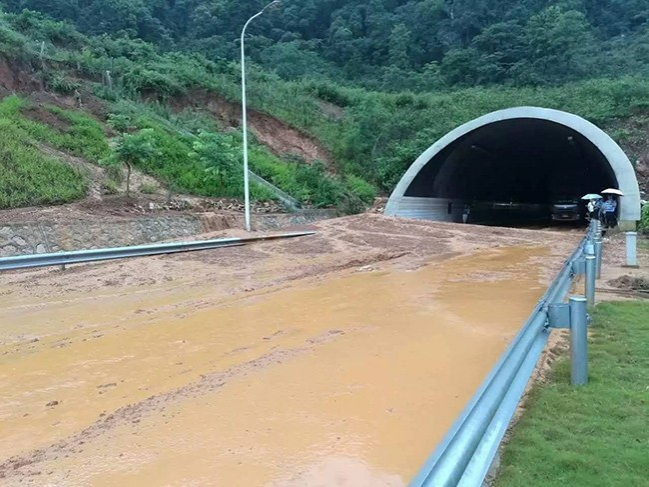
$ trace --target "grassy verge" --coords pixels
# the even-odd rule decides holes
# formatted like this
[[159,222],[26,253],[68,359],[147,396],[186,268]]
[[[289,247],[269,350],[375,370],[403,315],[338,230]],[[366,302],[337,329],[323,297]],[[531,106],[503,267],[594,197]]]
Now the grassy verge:
[[501,474],[495,487],[554,487],[612,487],[649,486],[649,480],[649,316],[649,304],[645,302],[605,303],[596,309],[592,336],[590,342],[590,384],[586,387],[574,390],[569,384],[569,362],[566,358],[556,364],[547,383],[534,389],[529,399],[527,411],[513,432],[513,437],[504,452]]

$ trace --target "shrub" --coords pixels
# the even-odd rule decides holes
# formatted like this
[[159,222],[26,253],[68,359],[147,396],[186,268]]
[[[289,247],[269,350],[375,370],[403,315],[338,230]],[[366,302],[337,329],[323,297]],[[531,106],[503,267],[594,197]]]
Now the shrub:
[[357,176],[353,175],[348,175],[345,181],[348,189],[365,203],[372,204],[374,200],[377,196],[377,192],[376,188],[369,183],[363,179]]
[[0,24],[0,46],[2,46],[2,51],[4,55],[18,56],[31,58],[35,56],[35,52],[29,45],[28,40],[25,36],[6,26]]
[[80,88],[80,83],[60,74],[54,74],[46,80],[46,84],[49,89],[58,93],[66,95],[70,95]]
[[127,170],[126,183],[126,191],[127,197],[130,196],[130,180],[133,166],[144,164],[161,156],[161,152],[156,146],[153,129],[143,129],[134,134],[122,134],[117,140],[110,156],[103,161],[105,165],[112,166],[125,165]]
[[641,220],[639,226],[640,231],[645,234],[649,235],[649,203],[643,204]]
[[112,113],[108,115],[107,125],[117,131],[122,133],[127,132],[134,128],[134,125],[130,116],[123,114],[118,114]]
[[345,89],[332,82],[309,82],[306,87],[310,93],[317,98],[341,107],[346,107],[352,104],[352,100],[346,92]]
[[104,193],[110,195],[114,195],[119,193],[119,189],[118,184],[115,180],[111,179],[107,179],[102,182],[102,189]]
[[155,185],[147,183],[145,183],[139,186],[139,192],[145,194],[150,194],[148,195],[156,194],[158,189]]
[[156,94],[163,98],[182,94],[185,88],[176,80],[172,76],[161,73],[153,69],[148,69],[141,66],[135,66],[126,72],[122,78],[123,87],[130,93],[138,95]]
[[201,131],[192,145],[192,150],[189,154],[190,159],[191,158],[203,167],[205,172],[211,176],[219,187],[220,192],[225,193],[233,186],[232,182],[237,180],[240,172],[239,168],[238,145],[231,135],[220,134]]

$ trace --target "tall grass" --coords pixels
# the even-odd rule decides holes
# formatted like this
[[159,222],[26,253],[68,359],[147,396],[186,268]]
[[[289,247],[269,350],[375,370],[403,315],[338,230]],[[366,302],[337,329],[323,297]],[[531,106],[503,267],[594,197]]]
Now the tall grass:
[[25,114],[30,107],[28,101],[16,96],[10,96],[3,99],[0,103],[0,116],[11,121],[33,139],[40,142],[46,143],[70,154],[82,157],[92,162],[97,162],[108,154],[109,146],[101,124],[86,113],[62,109],[58,107],[49,105],[40,106],[39,109],[48,112],[58,119],[65,128],[57,128],[51,125],[26,118]]
[[53,204],[66,203],[83,197],[85,193],[85,184],[83,176],[62,162],[46,157],[36,148],[30,145],[30,136],[14,124],[13,120],[0,117],[0,131],[2,135],[0,139],[0,208],[5,209],[30,205]]

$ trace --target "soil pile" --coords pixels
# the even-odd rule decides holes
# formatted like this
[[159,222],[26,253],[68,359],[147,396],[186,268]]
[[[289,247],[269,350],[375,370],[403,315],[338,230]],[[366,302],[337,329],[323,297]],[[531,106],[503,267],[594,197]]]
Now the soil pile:
[[607,284],[614,288],[623,290],[628,291],[636,291],[645,292],[649,293],[649,279],[642,277],[634,277],[627,275],[625,275],[609,281]]

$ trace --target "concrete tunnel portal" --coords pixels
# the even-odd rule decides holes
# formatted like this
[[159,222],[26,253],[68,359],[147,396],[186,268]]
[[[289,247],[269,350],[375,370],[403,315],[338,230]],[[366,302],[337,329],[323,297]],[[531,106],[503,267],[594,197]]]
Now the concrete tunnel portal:
[[519,107],[491,113],[458,127],[431,146],[412,164],[392,194],[385,210],[386,215],[443,221],[461,221],[464,205],[470,205],[483,212],[478,218],[488,219],[504,209],[515,211],[524,218],[549,216],[549,205],[554,201],[578,198],[587,193],[598,193],[609,187],[618,188],[627,195],[620,200],[619,215],[621,221],[634,222],[640,219],[640,193],[634,169],[626,155],[613,139],[595,125],[575,115],[560,111],[533,107]]

